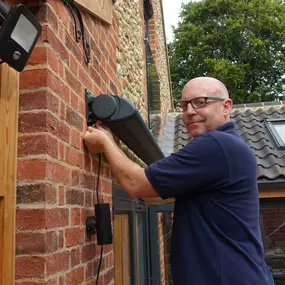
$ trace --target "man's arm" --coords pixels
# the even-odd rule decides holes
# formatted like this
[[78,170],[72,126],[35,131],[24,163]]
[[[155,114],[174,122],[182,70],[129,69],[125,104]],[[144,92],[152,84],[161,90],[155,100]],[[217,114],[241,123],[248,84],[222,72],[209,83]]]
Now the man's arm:
[[131,197],[136,198],[151,198],[158,197],[158,195],[150,183],[145,174],[144,169],[139,166],[139,165],[132,161],[121,151],[112,138],[109,133],[97,124],[97,129],[89,128],[85,135],[83,139],[89,151],[92,153],[104,152],[106,158],[116,179],[121,186]]

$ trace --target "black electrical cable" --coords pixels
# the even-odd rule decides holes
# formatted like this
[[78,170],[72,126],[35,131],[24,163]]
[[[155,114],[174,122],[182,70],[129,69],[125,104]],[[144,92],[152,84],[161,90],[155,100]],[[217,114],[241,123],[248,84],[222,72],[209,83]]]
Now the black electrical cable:
[[96,285],[98,285],[100,272],[101,268],[103,253],[103,246],[101,246],[101,250],[99,262],[98,266],[97,275],[96,281]]
[[[96,188],[95,188],[97,199],[97,203],[100,204],[99,193],[99,181],[100,177],[101,167],[102,154],[100,153],[99,152],[98,159],[98,172],[96,184]],[[96,285],[98,285],[100,273],[102,261],[103,255],[103,246],[101,246],[101,249],[99,261],[97,272],[96,283]]]

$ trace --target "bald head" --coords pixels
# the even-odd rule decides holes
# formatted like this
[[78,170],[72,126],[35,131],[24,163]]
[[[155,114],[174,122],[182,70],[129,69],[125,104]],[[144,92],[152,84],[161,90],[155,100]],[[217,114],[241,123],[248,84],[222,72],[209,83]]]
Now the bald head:
[[223,83],[216,79],[211,77],[196,77],[198,78],[191,79],[184,87],[182,91],[182,101],[184,104],[182,110],[182,118],[185,126],[193,138],[206,133],[216,129],[230,120],[230,112],[232,108],[232,101],[229,97],[227,89]]
[[187,82],[182,91],[182,96],[183,98],[183,93],[188,93],[187,91],[191,90],[192,91],[199,90],[199,92],[203,92],[205,94],[200,94],[201,96],[205,96],[220,97],[226,99],[230,98],[229,97],[228,91],[225,85],[220,81],[212,77],[197,77]]

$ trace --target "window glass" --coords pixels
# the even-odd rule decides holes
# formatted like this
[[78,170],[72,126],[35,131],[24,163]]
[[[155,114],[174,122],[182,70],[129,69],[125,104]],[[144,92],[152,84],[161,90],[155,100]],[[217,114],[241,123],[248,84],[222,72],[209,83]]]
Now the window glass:
[[283,123],[281,124],[275,123],[273,124],[278,134],[283,142],[284,145],[285,143],[285,124]]

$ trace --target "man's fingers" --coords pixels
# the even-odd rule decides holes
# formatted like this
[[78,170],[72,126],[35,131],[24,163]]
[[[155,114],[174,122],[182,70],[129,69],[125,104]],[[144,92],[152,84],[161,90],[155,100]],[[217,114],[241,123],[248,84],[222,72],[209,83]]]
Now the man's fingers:
[[100,130],[103,130],[102,126],[100,121],[97,121],[95,124],[96,128]]

